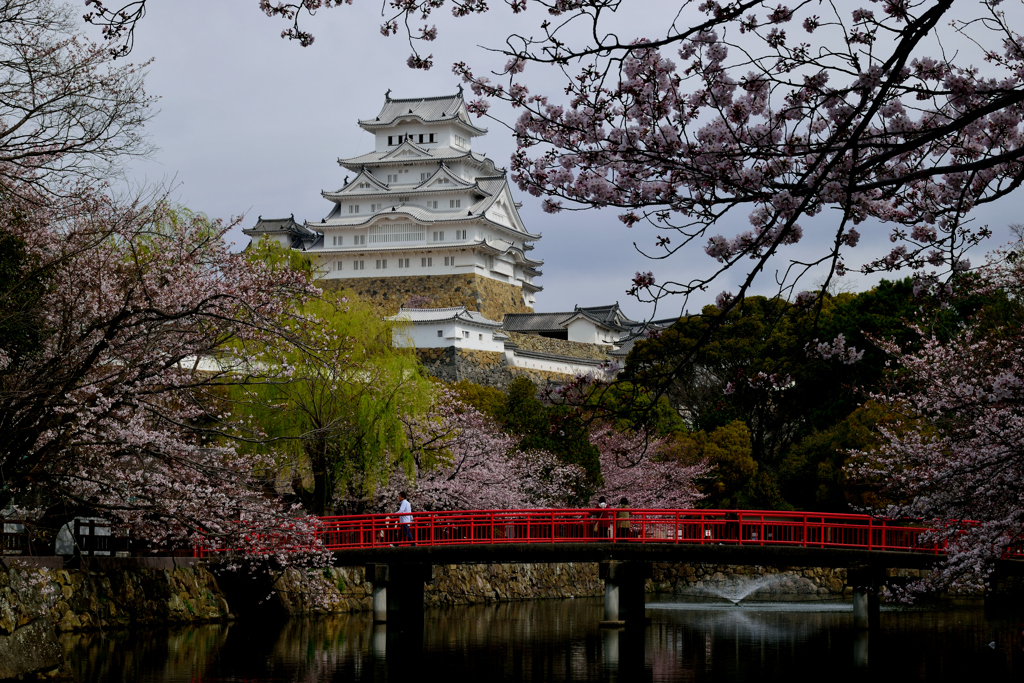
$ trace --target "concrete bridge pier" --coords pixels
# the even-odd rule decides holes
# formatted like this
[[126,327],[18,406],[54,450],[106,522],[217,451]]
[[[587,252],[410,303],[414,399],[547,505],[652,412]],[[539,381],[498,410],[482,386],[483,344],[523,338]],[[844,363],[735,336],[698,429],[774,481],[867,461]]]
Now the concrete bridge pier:
[[854,627],[862,629],[873,629],[879,627],[880,615],[880,604],[878,592],[880,587],[885,582],[885,570],[880,568],[860,567],[854,568],[848,568],[847,582],[853,589]]
[[604,606],[604,618],[599,624],[604,627],[624,627],[629,621],[642,623],[645,618],[645,583],[652,573],[652,564],[644,562],[602,561],[599,565],[599,576],[604,582],[605,587]]
[[430,563],[403,562],[394,564],[367,564],[365,568],[365,579],[372,584],[373,608],[373,618],[375,623],[388,623],[399,629],[422,629],[424,602],[424,584],[434,580],[434,569]]

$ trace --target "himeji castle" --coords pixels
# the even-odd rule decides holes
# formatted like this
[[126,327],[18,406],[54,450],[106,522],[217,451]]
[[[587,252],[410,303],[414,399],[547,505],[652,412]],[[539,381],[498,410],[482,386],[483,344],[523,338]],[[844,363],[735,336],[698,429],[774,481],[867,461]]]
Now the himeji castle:
[[361,128],[375,136],[374,151],[353,158],[339,159],[339,164],[352,173],[339,189],[320,193],[334,206],[320,222],[295,223],[294,219],[262,219],[244,232],[255,240],[267,235],[285,246],[303,250],[313,257],[323,279],[379,302],[392,314],[414,297],[419,306],[463,306],[500,320],[505,313],[530,313],[540,287],[533,283],[543,262],[526,256],[540,235],[529,232],[521,220],[504,171],[472,147],[473,139],[488,132],[472,123],[461,90],[453,96],[398,99],[386,95],[383,107],[374,118],[357,121]]

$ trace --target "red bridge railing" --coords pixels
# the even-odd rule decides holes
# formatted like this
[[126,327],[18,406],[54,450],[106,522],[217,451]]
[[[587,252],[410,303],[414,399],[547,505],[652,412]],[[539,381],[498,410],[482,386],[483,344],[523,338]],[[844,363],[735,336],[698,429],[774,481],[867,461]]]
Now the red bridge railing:
[[527,510],[422,512],[412,513],[411,524],[402,525],[396,514],[326,517],[317,536],[327,550],[339,550],[418,545],[433,546],[518,543],[597,543],[620,542],[648,544],[710,544],[838,548],[943,553],[946,546],[923,542],[920,537],[928,527],[852,514],[828,514],[808,512],[635,509],[607,509]]

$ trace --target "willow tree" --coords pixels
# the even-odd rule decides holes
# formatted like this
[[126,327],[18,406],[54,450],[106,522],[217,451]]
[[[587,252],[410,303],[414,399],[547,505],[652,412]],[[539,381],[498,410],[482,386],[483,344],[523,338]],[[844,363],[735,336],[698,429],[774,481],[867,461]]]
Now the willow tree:
[[303,322],[294,326],[294,337],[283,344],[269,343],[254,356],[267,380],[238,386],[234,397],[251,416],[254,435],[251,449],[272,454],[276,458],[278,482],[310,513],[361,512],[378,485],[387,482],[395,468],[411,471],[412,465],[402,417],[426,410],[433,392],[431,383],[422,375],[413,350],[392,347],[392,324],[384,321],[372,305],[345,293],[327,291],[297,307],[296,313]]

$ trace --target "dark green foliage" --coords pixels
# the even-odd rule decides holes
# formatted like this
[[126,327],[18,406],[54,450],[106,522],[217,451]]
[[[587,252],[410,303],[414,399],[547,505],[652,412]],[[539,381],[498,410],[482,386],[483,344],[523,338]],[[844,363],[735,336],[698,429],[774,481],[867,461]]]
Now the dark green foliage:
[[505,408],[506,400],[505,394],[498,389],[472,383],[466,380],[462,380],[452,385],[461,400],[480,411],[489,417],[499,420]]
[[565,463],[577,465],[585,471],[587,485],[591,490],[577,492],[580,499],[584,500],[602,483],[598,448],[590,443],[588,424],[577,411],[567,406],[547,406],[536,398],[536,386],[526,377],[518,377],[510,383],[506,400],[500,419],[506,429],[510,432],[523,435],[519,448],[545,450],[554,454]]
[[[875,341],[890,340],[909,346],[919,338],[911,326],[924,319],[937,321],[930,331],[944,338],[981,311],[994,327],[1012,318],[1016,309],[1002,292],[955,300],[916,291],[912,280],[884,281],[867,292],[829,295],[811,305],[801,306],[777,299],[751,296],[717,322],[718,308],[708,307],[699,315],[686,317],[656,338],[639,342],[627,361],[624,379],[665,397],[694,433],[710,433],[738,420],[750,430],[751,457],[758,467],[742,490],[722,483],[709,498],[726,505],[726,491],[752,505],[783,508],[790,504],[809,509],[842,510],[849,506],[842,473],[845,449],[860,447],[873,414],[861,413],[855,418],[861,422],[840,427],[884,381],[888,373],[887,356]],[[839,357],[825,358],[813,352],[819,343],[830,344],[840,335],[863,357],[852,364]]]

